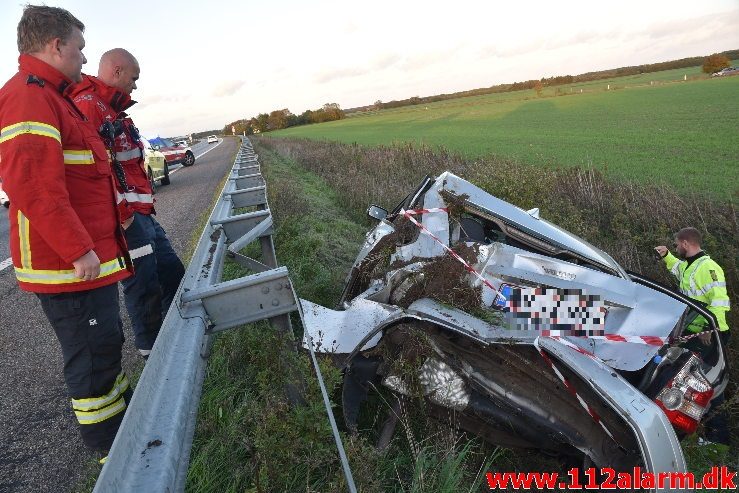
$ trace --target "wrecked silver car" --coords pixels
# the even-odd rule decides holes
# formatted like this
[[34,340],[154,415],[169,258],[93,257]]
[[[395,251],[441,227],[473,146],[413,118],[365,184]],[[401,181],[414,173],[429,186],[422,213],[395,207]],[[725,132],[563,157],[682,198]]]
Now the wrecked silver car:
[[380,223],[368,234],[346,282],[339,309],[332,310],[301,299],[305,328],[304,347],[339,356],[344,365],[343,408],[347,427],[356,428],[360,406],[373,382],[403,395],[423,395],[431,412],[443,417],[453,414],[457,425],[497,445],[567,453],[589,464],[625,471],[637,466],[654,473],[686,470],[678,437],[694,431],[716,397],[724,390],[728,373],[726,351],[717,336],[712,338],[714,347],[700,355],[691,349],[684,330],[696,316],[704,316],[715,331],[715,318],[701,305],[657,283],[627,271],[603,251],[540,217],[538,210],[524,211],[448,172],[434,179],[428,177],[391,212],[372,205],[367,212]]

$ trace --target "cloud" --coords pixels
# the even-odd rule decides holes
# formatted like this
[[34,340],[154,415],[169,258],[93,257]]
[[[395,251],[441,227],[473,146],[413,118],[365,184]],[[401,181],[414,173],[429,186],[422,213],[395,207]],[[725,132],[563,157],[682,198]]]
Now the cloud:
[[360,31],[360,26],[355,23],[355,22],[351,20],[347,22],[346,22],[341,29],[342,32],[349,35],[354,34]]
[[421,69],[427,69],[439,64],[448,64],[453,60],[458,59],[462,52],[462,47],[459,43],[458,44],[434,51],[429,51],[408,56],[402,61],[401,68],[405,71],[413,71]]
[[479,51],[481,60],[482,59],[494,57],[495,58],[504,58],[513,57],[529,53],[543,48],[544,42],[542,41],[537,41],[524,44],[510,45],[490,45],[481,47]]
[[379,56],[375,58],[371,65],[372,70],[383,70],[387,68],[391,67],[401,61],[401,57],[395,53],[388,53]]
[[372,61],[365,66],[352,66],[336,68],[330,68],[320,71],[315,75],[314,80],[317,83],[322,84],[333,81],[365,75],[390,68],[402,61],[401,57],[395,53],[386,53],[375,57]]
[[189,96],[178,94],[164,94],[162,93],[150,95],[144,93],[138,98],[138,93],[134,93],[134,98],[138,103],[134,108],[138,110],[141,110],[145,108],[159,104],[182,103],[189,100]]
[[346,67],[342,68],[332,68],[318,72],[315,77],[315,82],[323,84],[329,82],[342,79],[354,77],[365,74],[367,71],[358,67]]
[[593,45],[602,42],[615,42],[619,40],[622,34],[616,30],[604,31],[582,30],[569,35],[540,37],[523,43],[515,44],[489,45],[481,47],[478,51],[480,59],[493,58],[506,58],[517,57],[542,51],[556,50],[560,49],[585,45]]
[[704,39],[713,37],[715,39],[731,39],[732,35],[736,37],[736,28],[739,23],[739,8],[728,12],[710,14],[698,18],[673,20],[656,23],[643,30],[640,34],[645,35],[654,40],[660,40],[666,38],[670,39],[679,38],[683,36],[698,37]]
[[221,97],[230,96],[236,93],[246,82],[246,80],[234,80],[232,81],[226,81],[222,82],[213,90],[212,95],[216,97]]
[[654,48],[655,43],[673,47],[711,40],[725,40],[727,49],[734,48],[738,38],[736,27],[739,23],[739,8],[727,12],[708,14],[701,17],[676,19],[654,22],[643,27],[630,29],[625,27],[600,31],[592,29],[586,29],[562,36],[544,36],[518,44],[490,44],[481,46],[478,51],[479,59],[518,57],[539,52],[559,50],[565,48],[570,48],[599,46],[603,49],[617,46],[624,50],[632,47],[642,53]]

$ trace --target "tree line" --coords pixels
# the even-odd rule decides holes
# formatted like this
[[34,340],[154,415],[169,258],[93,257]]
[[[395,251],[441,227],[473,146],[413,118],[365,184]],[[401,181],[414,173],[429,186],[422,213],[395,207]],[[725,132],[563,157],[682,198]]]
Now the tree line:
[[249,119],[242,119],[224,125],[223,134],[249,135],[301,125],[331,121],[343,119],[345,117],[345,113],[337,103],[328,103],[316,110],[307,110],[299,115],[295,115],[287,108],[273,111],[268,114],[262,113]]
[[387,109],[428,103],[464,97],[532,89],[540,93],[544,87],[587,82],[623,76],[634,75],[702,65],[704,72],[710,73],[729,65],[730,60],[739,59],[739,50],[731,50],[705,57],[701,56],[656,63],[623,67],[600,71],[589,72],[577,75],[563,75],[497,85],[464,91],[422,97],[416,96],[405,99],[386,102],[378,100],[371,105],[342,110],[338,103],[328,103],[316,110],[307,110],[299,115],[292,114],[287,108],[259,114],[249,119],[242,119],[226,124],[223,129],[223,134],[244,134],[249,135],[301,125],[344,119],[347,114],[373,110]]

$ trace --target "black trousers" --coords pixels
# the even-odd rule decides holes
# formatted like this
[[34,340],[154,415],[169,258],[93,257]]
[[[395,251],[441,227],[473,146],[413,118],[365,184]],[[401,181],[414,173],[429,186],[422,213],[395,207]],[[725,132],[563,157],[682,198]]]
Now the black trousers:
[[172,302],[185,271],[183,264],[173,249],[165,232],[153,216],[136,212],[134,221],[125,232],[126,239],[134,264],[134,275],[122,281],[125,303],[130,317],[135,338],[135,346],[141,350],[151,350],[157,337],[164,318]]
[[[711,411],[717,410],[711,413],[712,417],[704,423],[705,429],[705,433],[706,439],[712,442],[730,445],[730,436],[728,422],[729,417],[726,409],[717,409],[725,403],[726,399],[726,389],[719,397],[715,398],[711,401]],[[721,343],[724,347],[728,347],[730,336],[729,330],[720,332]]]
[[80,292],[52,294],[37,294],[43,309],[59,340],[63,355],[65,380],[83,440],[89,447],[99,450],[109,450],[124,415],[127,404],[133,393],[121,366],[124,337],[119,312],[117,282],[108,286]]

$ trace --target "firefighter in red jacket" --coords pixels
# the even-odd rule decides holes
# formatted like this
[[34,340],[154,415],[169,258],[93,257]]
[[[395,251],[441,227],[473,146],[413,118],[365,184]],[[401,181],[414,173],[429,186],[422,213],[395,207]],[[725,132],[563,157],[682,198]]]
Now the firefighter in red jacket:
[[[83,75],[83,81],[74,88],[74,102],[93,124],[100,126],[107,122],[113,124],[115,138],[109,143],[115,165],[117,161],[125,172],[125,180],[119,180],[118,193],[119,205],[130,255],[135,267],[135,275],[123,281],[125,303],[132,322],[136,345],[142,355],[147,358],[158,334],[163,318],[169,308],[184,273],[184,266],[174,251],[163,229],[154,218],[155,211],[152,187],[144,167],[144,148],[137,129],[125,111],[135,103],[130,96],[136,85],[140,70],[137,60],[124,49],[116,48],[105,53],[101,58],[97,77]],[[123,188],[120,183],[127,184],[127,189]]]
[[18,26],[19,70],[0,90],[0,171],[4,189],[11,199],[9,212],[11,256],[20,287],[37,295],[61,345],[65,379],[84,442],[92,448],[105,451],[111,446],[132,392],[121,366],[123,335],[119,314],[117,282],[129,276],[132,271],[117,212],[115,188],[106,149],[96,130],[75,107],[69,96],[71,85],[81,79],[81,67],[86,61],[82,53],[84,25],[65,9],[30,5],[25,8]]

